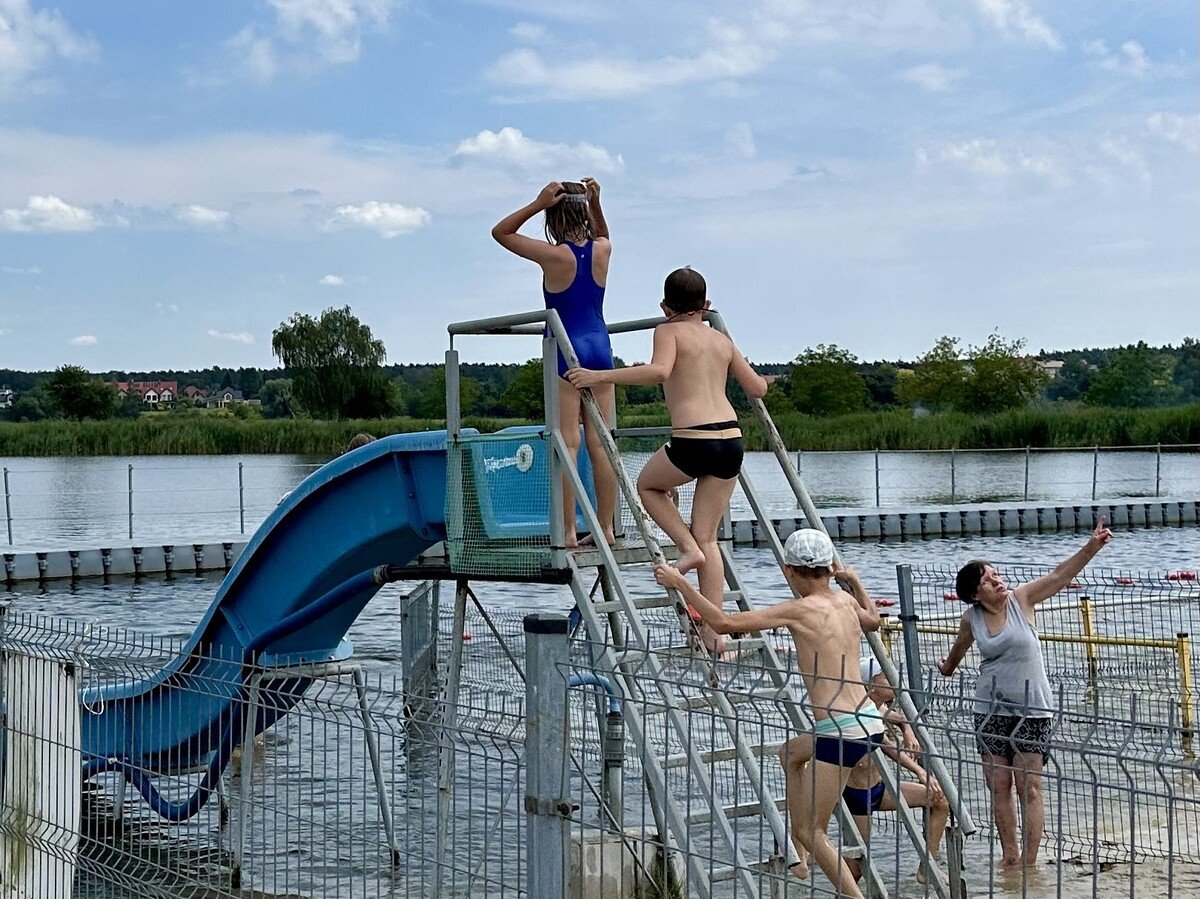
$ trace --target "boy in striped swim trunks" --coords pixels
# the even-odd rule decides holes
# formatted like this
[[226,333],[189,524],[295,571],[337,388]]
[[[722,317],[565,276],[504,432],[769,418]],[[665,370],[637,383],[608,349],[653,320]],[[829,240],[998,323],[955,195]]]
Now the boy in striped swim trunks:
[[[807,849],[840,895],[862,897],[851,871],[827,835],[829,821],[854,767],[883,740],[884,724],[878,710],[868,697],[858,669],[862,633],[880,628],[880,617],[867,590],[853,570],[838,567],[829,537],[822,531],[804,528],[790,535],[785,545],[783,573],[795,597],[765,608],[729,614],[694,588],[678,570],[668,565],[655,566],[655,577],[660,584],[677,589],[717,634],[787,628],[795,643],[798,667],[804,681],[816,724],[809,765],[785,744],[780,753],[787,779],[787,801],[791,817],[792,839],[798,851]],[[806,863],[797,862],[792,873],[806,876]],[[831,576],[842,589],[832,589]]]

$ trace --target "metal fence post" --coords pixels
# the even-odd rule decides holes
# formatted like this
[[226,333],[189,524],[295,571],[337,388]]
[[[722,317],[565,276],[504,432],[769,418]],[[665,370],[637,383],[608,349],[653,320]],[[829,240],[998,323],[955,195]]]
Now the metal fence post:
[[1023,501],[1028,501],[1029,497],[1029,482],[1030,460],[1030,448],[1027,444],[1025,448],[1024,471],[1024,478]]
[[[568,524],[574,524],[566,521],[567,512],[564,507],[564,485],[563,466],[570,463],[558,456],[552,436],[560,427],[558,411],[559,405],[559,378],[557,374],[558,342],[554,337],[545,337],[543,341],[543,385],[547,463],[547,476],[549,481],[548,512],[548,529],[552,551],[561,551],[565,546],[565,533]],[[574,504],[569,514],[575,516]],[[599,464],[597,460],[593,460],[593,464]]]
[[566,679],[560,667],[568,661],[568,620],[566,616],[540,613],[524,617],[526,668],[526,701],[525,756],[527,836],[526,858],[528,891],[531,896],[565,896],[568,825],[571,809],[567,782]]
[[802,477],[802,450],[798,450],[796,454],[796,462],[797,474]]
[[875,487],[875,506],[880,508],[880,477],[879,450],[877,447],[874,452],[874,465]]
[[1155,474],[1155,497],[1161,496],[1161,442],[1156,445]]
[[1180,669],[1181,744],[1184,751],[1190,753],[1194,731],[1194,709],[1193,686],[1191,670],[1191,647],[1189,633],[1177,633],[1176,642],[1177,659]]
[[950,463],[951,485],[951,502],[953,505],[956,501],[956,448],[950,449]]
[[1097,495],[1098,464],[1099,446],[1094,446],[1093,461],[1092,484],[1091,498],[1094,502]]
[[920,617],[916,614],[912,568],[907,564],[901,564],[896,567],[900,610],[899,619],[901,623],[904,643],[905,666],[913,702],[917,709],[922,713],[927,709],[927,699],[924,689],[923,670],[921,664],[919,638],[917,626]]
[[1088,675],[1088,682],[1091,687],[1095,687],[1098,670],[1098,649],[1094,639],[1096,635],[1093,618],[1090,597],[1082,596],[1079,603],[1083,633],[1085,640],[1085,654],[1087,659]]
[[9,470],[6,466],[3,470],[3,478],[8,544],[13,545],[12,515],[11,510],[11,497],[9,483]]
[[244,492],[244,478],[243,463],[239,461],[238,466],[238,482],[240,533],[245,535],[245,515]]
[[128,467],[128,535],[129,539],[133,539],[133,519],[134,513],[133,490],[133,464],[129,462]]

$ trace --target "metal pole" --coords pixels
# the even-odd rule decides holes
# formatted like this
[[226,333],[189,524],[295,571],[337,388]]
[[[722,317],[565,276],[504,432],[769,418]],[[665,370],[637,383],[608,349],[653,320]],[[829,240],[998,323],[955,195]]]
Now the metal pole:
[[11,505],[11,497],[9,483],[9,469],[5,466],[3,473],[6,519],[8,544],[12,546],[14,542],[13,537]]
[[798,450],[796,456],[796,466],[798,474],[802,475],[802,450]]
[[245,515],[244,492],[244,478],[243,463],[239,461],[238,466],[238,481],[239,503],[240,534],[245,534]]
[[134,514],[133,497],[133,466],[131,462],[128,465],[128,535],[129,539],[133,539],[133,518]]
[[1191,647],[1189,633],[1179,632],[1176,638],[1176,652],[1180,670],[1180,703],[1182,732],[1181,737],[1181,744],[1184,751],[1190,754],[1194,732],[1193,715],[1193,688],[1191,669]]
[[[543,389],[545,410],[547,461],[549,488],[549,534],[552,551],[558,552],[565,549],[566,514],[564,507],[564,492],[565,488],[562,467],[566,463],[556,451],[552,435],[560,430],[559,410],[559,381],[557,365],[558,349],[557,342],[553,336],[543,338]],[[573,503],[571,513],[575,514]]]
[[1030,459],[1030,448],[1027,444],[1025,448],[1024,473],[1024,478],[1023,501],[1028,501],[1029,495],[1029,481]]
[[879,450],[877,447],[874,452],[874,465],[875,487],[875,506],[880,508],[880,477],[879,454]]
[[1155,497],[1161,496],[1161,442],[1156,445],[1155,474]]
[[560,667],[568,662],[568,619],[563,615],[534,614],[524,617],[527,680],[526,685],[525,763],[526,779],[525,807],[527,824],[527,888],[531,896],[565,896],[568,824],[571,812],[567,776],[566,680]]
[[906,673],[914,704],[922,714],[926,711],[928,702],[924,690],[923,671],[921,663],[918,627],[919,617],[916,613],[912,569],[908,564],[896,565],[900,611],[899,619],[902,627]]
[[956,449],[952,448],[950,452],[950,464],[951,486],[951,502],[953,505],[956,501]]
[[457,720],[457,708],[462,662],[466,607],[468,595],[468,581],[459,579],[456,584],[451,654],[447,675],[442,727],[439,740],[440,764],[435,842],[434,896],[442,896],[446,871],[454,869],[448,862],[446,856],[448,849],[450,816],[453,804],[455,751]]
[[391,808],[383,773],[375,726],[371,715],[364,674],[360,666],[355,666],[352,671],[353,680],[358,700],[359,711],[364,730],[364,735],[372,768],[379,806],[379,810],[390,851],[390,860],[393,868],[398,867],[402,858],[396,839]]
[[1094,447],[1093,462],[1092,483],[1091,500],[1095,501],[1097,494],[1098,457],[1099,451],[1098,446]]
[[450,349],[445,353],[445,367],[444,374],[446,394],[446,423],[448,441],[457,441],[461,427],[461,413],[459,383],[459,360],[457,351]]

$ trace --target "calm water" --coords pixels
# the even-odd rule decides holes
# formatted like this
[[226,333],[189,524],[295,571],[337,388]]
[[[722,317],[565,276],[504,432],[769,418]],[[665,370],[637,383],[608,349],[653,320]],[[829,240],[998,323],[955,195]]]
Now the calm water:
[[[284,494],[320,465],[323,458],[295,455],[247,456],[187,456],[1,458],[0,467],[7,468],[13,544],[27,548],[75,547],[129,541],[131,504],[134,540],[170,542],[227,539],[252,532]],[[1034,452],[1029,455],[1029,499],[1090,500],[1095,462],[1098,497],[1143,496],[1163,495],[1194,496],[1200,491],[1200,452],[1156,452],[1143,450],[1106,450],[1095,460],[1091,451]],[[876,479],[874,453],[801,453],[801,473],[819,507],[874,506]],[[879,457],[879,498],[882,506],[951,501],[951,453],[882,453]],[[1026,453],[1001,451],[955,453],[953,496],[958,501],[1021,499],[1025,494]],[[773,511],[788,512],[796,505],[774,458],[765,452],[748,454],[745,468]],[[749,507],[739,493],[732,502],[735,516],[749,515]],[[8,540],[4,522],[0,522],[0,545]]]

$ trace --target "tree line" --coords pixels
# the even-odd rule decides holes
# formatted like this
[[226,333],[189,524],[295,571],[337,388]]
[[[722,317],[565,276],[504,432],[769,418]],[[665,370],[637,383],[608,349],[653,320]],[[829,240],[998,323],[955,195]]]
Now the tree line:
[[[984,415],[1033,406],[1068,404],[1129,408],[1172,406],[1200,401],[1200,342],[1188,337],[1178,346],[1152,347],[1143,342],[1127,346],[1027,354],[1024,340],[1007,340],[995,332],[980,346],[963,346],[958,338],[944,336],[916,360],[863,362],[846,348],[822,344],[804,349],[791,363],[755,364],[759,371],[774,378],[765,401],[774,415],[832,416],[865,411],[911,409],[919,414],[954,411]],[[405,416],[431,420],[445,417],[445,371],[440,364],[387,364],[385,345],[347,307],[327,309],[315,316],[297,312],[274,331],[271,345],[280,367],[92,373],[67,364],[52,372],[26,372],[0,369],[0,385],[12,388],[19,397],[5,415],[9,420],[137,418],[147,407],[136,394],[121,400],[110,382],[134,380],[171,380],[211,391],[232,387],[262,404],[202,413],[271,418],[357,419]],[[462,364],[460,371],[461,404],[465,415],[539,420],[542,416],[542,368],[540,358],[521,364]],[[629,387],[618,390],[618,404],[626,413],[652,417],[666,415],[658,387]],[[186,399],[178,399],[160,414],[203,414]],[[750,406],[735,385],[730,385],[735,407],[744,413]],[[1051,359],[1063,363],[1053,376],[1045,364]]]

